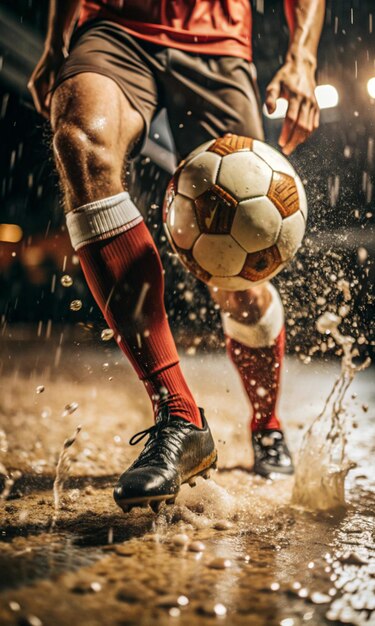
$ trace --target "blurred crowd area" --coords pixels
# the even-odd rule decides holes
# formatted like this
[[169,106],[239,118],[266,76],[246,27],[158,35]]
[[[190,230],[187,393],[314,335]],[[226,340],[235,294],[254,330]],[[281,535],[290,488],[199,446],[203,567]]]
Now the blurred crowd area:
[[[344,300],[343,281],[347,281],[350,293],[349,310],[341,328],[356,339],[360,354],[371,352],[373,339],[374,217],[375,102],[366,89],[367,81],[375,75],[375,39],[373,23],[374,6],[372,0],[351,2],[328,0],[325,23],[319,54],[318,83],[334,85],[339,95],[338,105],[322,111],[320,128],[309,142],[297,150],[291,160],[305,184],[309,205],[309,218],[305,243],[293,263],[274,280],[285,303],[289,350],[297,352],[305,363],[313,356],[338,352],[331,339],[319,336],[315,330],[315,319],[326,310],[338,311]],[[28,326],[33,334],[41,325],[57,327],[79,325],[95,336],[106,326],[87,288],[66,232],[58,185],[51,154],[49,126],[34,110],[26,88],[27,79],[41,50],[47,15],[48,0],[2,0],[0,13],[0,224],[14,224],[22,230],[20,242],[0,241],[0,313],[3,335],[7,337],[8,329]],[[141,209],[160,249],[166,273],[166,303],[169,317],[179,343],[190,353],[223,344],[219,314],[210,299],[206,287],[187,274],[169,248],[161,223],[161,209],[164,191],[170,175],[145,152],[127,171],[128,183],[135,201]],[[261,94],[282,60],[288,42],[288,33],[282,10],[282,2],[253,1],[254,29],[254,54]],[[269,143],[276,146],[282,120],[264,117],[266,136]],[[64,287],[60,281],[64,275],[72,276],[72,286]],[[70,303],[78,298],[82,303],[80,310],[71,310]]]

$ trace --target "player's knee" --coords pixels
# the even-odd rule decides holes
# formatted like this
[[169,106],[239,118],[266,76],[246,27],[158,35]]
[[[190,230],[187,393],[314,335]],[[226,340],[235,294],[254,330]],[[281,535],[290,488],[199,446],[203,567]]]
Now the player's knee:
[[229,313],[235,319],[241,322],[251,324],[257,323],[267,310],[272,300],[272,296],[268,288],[267,283],[255,286],[247,290],[231,292],[218,290],[214,296],[214,298],[224,312]]
[[121,165],[116,164],[114,156],[107,143],[104,130],[98,129],[98,125],[95,124],[95,120],[91,120],[90,125],[82,125],[75,122],[70,122],[60,123],[55,131],[53,142],[53,147],[55,156],[57,163],[62,169],[66,177],[70,179],[74,179],[79,175],[86,180],[89,179],[95,180],[98,176],[114,174],[116,170],[121,171]]

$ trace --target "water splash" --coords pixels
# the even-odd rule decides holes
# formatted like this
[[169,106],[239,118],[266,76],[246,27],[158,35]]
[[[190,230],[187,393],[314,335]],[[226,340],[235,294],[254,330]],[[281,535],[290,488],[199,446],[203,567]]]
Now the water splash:
[[338,328],[343,318],[335,313],[326,312],[316,321],[316,327],[320,333],[330,335],[343,352],[341,363],[341,371],[328,396],[321,412],[304,435],[298,461],[292,498],[292,503],[310,510],[327,510],[345,506],[345,478],[348,472],[355,465],[347,459],[346,450],[347,439],[346,435],[344,401],[346,393],[356,374],[369,366],[371,362],[369,358],[359,365],[353,364],[353,358],[358,354],[353,348],[354,340],[351,336],[343,335]]
[[81,426],[77,426],[73,435],[65,440],[61,451],[59,457],[56,468],[56,474],[53,486],[54,508],[54,512],[51,523],[50,532],[54,530],[60,510],[61,497],[65,481],[68,476],[70,468],[70,460],[69,449],[75,442],[78,435],[81,430]]
[[[15,470],[9,474],[5,465],[0,461],[0,476],[3,482],[3,489],[0,495],[0,500],[7,500],[12,490],[13,486],[18,479],[23,475],[19,470]],[[0,429],[0,453],[5,455],[8,451],[8,442],[6,434],[4,430]]]

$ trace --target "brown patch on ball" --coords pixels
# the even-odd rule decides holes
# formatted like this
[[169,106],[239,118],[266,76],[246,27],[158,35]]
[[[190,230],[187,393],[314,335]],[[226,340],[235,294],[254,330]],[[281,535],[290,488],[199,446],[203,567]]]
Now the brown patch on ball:
[[253,282],[266,279],[269,276],[279,267],[282,262],[281,256],[276,245],[274,245],[266,249],[253,253],[248,254],[244,265],[239,275],[244,278]]
[[238,203],[230,194],[217,185],[213,185],[211,188],[199,196],[195,201],[197,222],[202,233],[215,234],[229,234],[231,229],[235,214],[236,207]]
[[285,218],[295,213],[299,210],[299,202],[298,191],[294,179],[290,176],[286,174],[274,171],[272,177],[271,184],[267,196],[274,204],[283,218]]
[[224,156],[241,150],[252,150],[253,144],[253,139],[249,137],[234,135],[227,135],[227,136],[216,139],[214,143],[209,147],[207,151],[216,153],[220,156]]

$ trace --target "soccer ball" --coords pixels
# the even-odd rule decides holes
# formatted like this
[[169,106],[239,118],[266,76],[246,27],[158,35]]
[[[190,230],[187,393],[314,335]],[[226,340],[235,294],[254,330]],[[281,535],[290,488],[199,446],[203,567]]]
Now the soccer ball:
[[235,135],[229,135],[203,144],[191,153],[178,167],[168,186],[164,202],[163,219],[168,239],[183,265],[195,276],[209,285],[227,290],[243,290],[273,277],[291,260],[301,243],[304,234],[307,215],[307,202],[302,182],[286,158],[262,141]]

